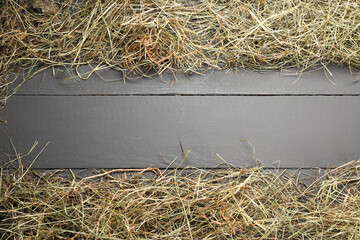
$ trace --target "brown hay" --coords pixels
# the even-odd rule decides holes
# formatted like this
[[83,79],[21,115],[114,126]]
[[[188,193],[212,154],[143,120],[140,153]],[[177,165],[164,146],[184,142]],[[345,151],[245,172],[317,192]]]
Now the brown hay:
[[[1,0],[0,5],[0,90],[3,101],[15,91],[10,88],[14,74],[27,73],[39,66],[43,69],[59,66],[69,69],[92,63],[96,63],[128,73],[146,74],[152,68],[159,74],[169,69],[180,69],[186,72],[201,72],[209,68],[220,70],[226,68],[279,69],[296,66],[300,72],[319,65],[325,67],[330,63],[360,68],[360,2],[355,0],[317,1],[313,0],[225,1],[147,0],[135,1],[105,0],[67,1],[55,2],[48,0]],[[194,169],[188,174],[161,172],[157,169],[146,169],[131,177],[113,176],[109,173],[86,179],[65,178],[51,172],[24,171],[20,168],[11,174],[2,166],[0,181],[0,239],[221,239],[331,239],[360,239],[360,228],[359,161],[347,165],[330,171],[308,185],[297,176],[279,175],[260,168],[218,170],[214,171]],[[152,179],[144,178],[144,172],[155,171]],[[32,73],[24,76],[25,80],[31,77]]]
[[26,72],[40,65],[43,69],[55,66],[62,66],[72,68],[91,63],[98,63],[121,71],[126,75],[128,71],[143,74],[154,68],[159,75],[167,69],[180,69],[186,72],[201,72],[209,68],[220,70],[226,68],[279,69],[287,67],[295,67],[302,71],[315,66],[323,67],[331,63],[356,68],[360,67],[360,2],[356,0],[337,0],[329,1],[307,0],[269,0],[239,1],[135,0],[131,1],[109,0],[66,0],[58,2],[51,0],[1,0],[0,5],[0,85],[3,95],[9,94],[10,75]]
[[[71,171],[72,177],[62,177],[54,171],[43,172],[30,171],[24,176],[22,167],[14,172],[5,174],[6,170],[1,168],[0,189],[0,239],[7,239],[360,239],[360,197],[359,193],[360,161],[353,161],[343,166],[328,171],[316,180],[306,179],[298,174],[274,173],[261,168],[244,169],[240,168],[209,170],[192,169],[188,172],[182,171],[168,172],[153,168],[139,170],[126,178],[129,170],[121,169],[104,172],[83,179],[79,178]],[[152,177],[145,174],[152,171]],[[119,175],[114,175],[115,172],[123,172]]]

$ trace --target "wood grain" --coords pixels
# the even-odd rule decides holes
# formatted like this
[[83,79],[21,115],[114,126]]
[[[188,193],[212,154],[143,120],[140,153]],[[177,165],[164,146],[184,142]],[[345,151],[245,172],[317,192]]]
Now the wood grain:
[[[75,77],[71,78],[68,77],[75,76],[74,72],[70,73],[59,69],[54,70],[55,76],[51,69],[44,71],[29,81],[19,90],[18,95],[290,95],[294,94],[299,95],[347,95],[360,94],[360,85],[356,79],[360,77],[355,73],[351,74],[348,69],[336,67],[329,67],[330,73],[324,70],[320,70],[300,75],[296,74],[296,69],[289,72],[271,71],[259,73],[251,70],[247,71],[242,70],[238,72],[220,71],[208,72],[204,75],[195,75],[188,76],[182,73],[166,73],[161,76],[150,78],[138,77],[133,79],[129,78],[124,84],[121,73],[115,70],[101,71],[93,75],[87,80],[81,80]],[[86,73],[86,68],[81,71]]]
[[[174,166],[178,165],[183,157],[179,142],[181,141],[185,151],[191,150],[188,156],[190,164],[199,167],[216,167],[221,160],[217,155],[237,166],[250,166],[255,164],[252,147],[244,139],[250,142],[256,151],[256,156],[265,166],[293,168],[304,167],[326,167],[340,165],[351,160],[360,158],[360,97],[349,96],[182,96],[15,96],[10,99],[0,117],[8,121],[0,136],[1,147],[4,152],[13,153],[8,137],[12,139],[18,152],[27,152],[35,140],[40,142],[37,151],[49,141],[49,145],[38,159],[34,166],[38,168],[127,168],[164,167],[177,157]],[[27,162],[33,160],[33,155],[27,158]],[[3,162],[7,159],[3,154]]]

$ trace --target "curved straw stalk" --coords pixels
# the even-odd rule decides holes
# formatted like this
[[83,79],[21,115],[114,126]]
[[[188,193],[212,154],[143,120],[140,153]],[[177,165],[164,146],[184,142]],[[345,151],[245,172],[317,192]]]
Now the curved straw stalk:
[[[17,172],[5,174],[6,170],[2,171],[0,194],[0,239],[360,239],[360,203],[359,186],[360,174],[358,161],[353,161],[345,166],[330,170],[323,176],[314,179],[314,174],[307,178],[298,174],[273,173],[261,168],[244,169],[238,168],[210,170],[190,169],[168,173],[155,168],[150,168],[131,173],[126,169],[119,169],[90,176],[82,179],[74,176],[65,178],[53,172],[37,172],[29,171],[24,175],[20,167]],[[146,175],[149,171],[154,174]]]
[[330,63],[345,65],[357,69],[360,65],[360,2],[355,0],[314,1],[316,0],[237,1],[137,0],[129,1],[115,0],[90,0],[82,1],[68,0],[55,3],[50,0],[2,0],[0,5],[0,75],[2,86],[6,86],[11,73],[17,73],[36,67],[62,66],[69,68],[91,63],[101,63],[120,70],[141,73],[154,68],[159,74],[168,69],[180,69],[186,72],[201,72],[207,68],[218,69],[242,67],[260,69],[279,69],[287,67],[296,67],[302,71],[316,65],[325,66]]

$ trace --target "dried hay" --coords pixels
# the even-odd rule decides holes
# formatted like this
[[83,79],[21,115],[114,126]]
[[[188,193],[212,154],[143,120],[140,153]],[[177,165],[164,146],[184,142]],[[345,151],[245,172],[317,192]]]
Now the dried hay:
[[[120,169],[104,172],[80,179],[71,171],[70,177],[63,177],[56,171],[26,171],[21,167],[11,173],[3,167],[1,171],[0,186],[0,239],[7,239],[360,239],[360,170],[360,161],[353,161],[340,167],[328,170],[325,174],[315,179],[310,175],[281,172],[275,173],[259,167],[249,169],[237,168],[211,170],[199,169],[173,170],[169,169],[162,171],[156,168],[138,170],[130,176],[125,175],[133,170]],[[146,172],[153,172],[152,176],[146,176]],[[117,171],[123,174],[114,175]]]
[[[17,89],[10,89],[12,74],[27,73],[25,80],[34,74],[29,71],[40,65],[41,70],[51,67],[62,66],[68,69],[92,63],[122,71],[125,75],[130,72],[146,75],[150,69],[155,69],[158,75],[169,69],[179,69],[188,73],[196,72],[201,73],[209,68],[219,70],[227,68],[277,69],[296,67],[300,72],[317,66],[326,67],[329,63],[346,66],[352,69],[360,69],[360,2],[356,0],[335,0],[329,1],[307,0],[262,0],[244,1],[232,0],[228,1],[146,0],[123,1],[117,0],[63,0],[56,2],[52,0],[1,0],[0,6],[0,86],[3,97],[9,96]],[[83,78],[89,77],[78,74]]]
[[[320,65],[326,68],[329,63],[343,65],[353,69],[360,69],[360,2],[355,0],[317,1],[313,0],[231,1],[142,0],[138,1],[91,0],[54,2],[50,0],[1,0],[0,5],[0,89],[3,101],[17,90],[10,87],[14,79],[12,74],[26,73],[25,80],[43,69],[60,66],[70,69],[93,63],[122,71],[125,75],[129,72],[145,75],[154,68],[158,75],[169,69],[178,69],[191,73],[201,73],[209,68],[219,70],[227,68],[277,69],[296,67],[301,72]],[[161,171],[157,169],[145,169],[132,177],[112,176],[109,172],[83,179],[77,177],[65,178],[51,172],[40,173],[20,168],[11,174],[1,166],[0,187],[0,239],[209,239],[331,239],[360,239],[360,227],[359,162],[355,161],[332,170],[308,184],[296,175],[276,174],[261,168],[216,170],[192,169],[191,173]],[[143,173],[150,171],[155,172],[153,178],[144,178]],[[31,71],[40,66],[41,70]]]

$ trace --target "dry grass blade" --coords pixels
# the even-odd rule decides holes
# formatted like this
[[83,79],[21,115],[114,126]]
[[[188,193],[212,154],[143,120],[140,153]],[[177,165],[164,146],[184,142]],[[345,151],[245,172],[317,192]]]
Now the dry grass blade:
[[[317,1],[313,0],[237,1],[136,0],[132,1],[108,0],[58,0],[1,0],[0,6],[0,87],[3,97],[11,93],[11,75],[25,72],[24,80],[30,78],[35,67],[46,68],[57,66],[72,68],[91,63],[96,63],[123,71],[125,76],[131,71],[145,76],[150,69],[155,69],[159,75],[168,69],[180,69],[186,72],[202,72],[209,68],[220,70],[226,68],[280,69],[288,67],[297,67],[300,72],[316,66],[325,67],[330,63],[348,66],[352,69],[360,69],[360,2],[355,0]],[[78,76],[85,78],[89,76]]]
[[[323,177],[313,180],[310,188],[299,177],[284,172],[280,175],[261,168],[244,169],[240,168],[209,170],[193,169],[187,173],[177,171],[172,174],[166,174],[155,168],[149,168],[126,175],[126,170],[117,169],[81,179],[72,174],[71,178],[62,176],[53,172],[30,171],[19,179],[19,174],[1,168],[0,191],[0,239],[192,239],[360,239],[360,197],[359,193],[360,161],[353,161],[352,163],[329,171]],[[152,172],[152,176],[146,175],[148,171]]]

